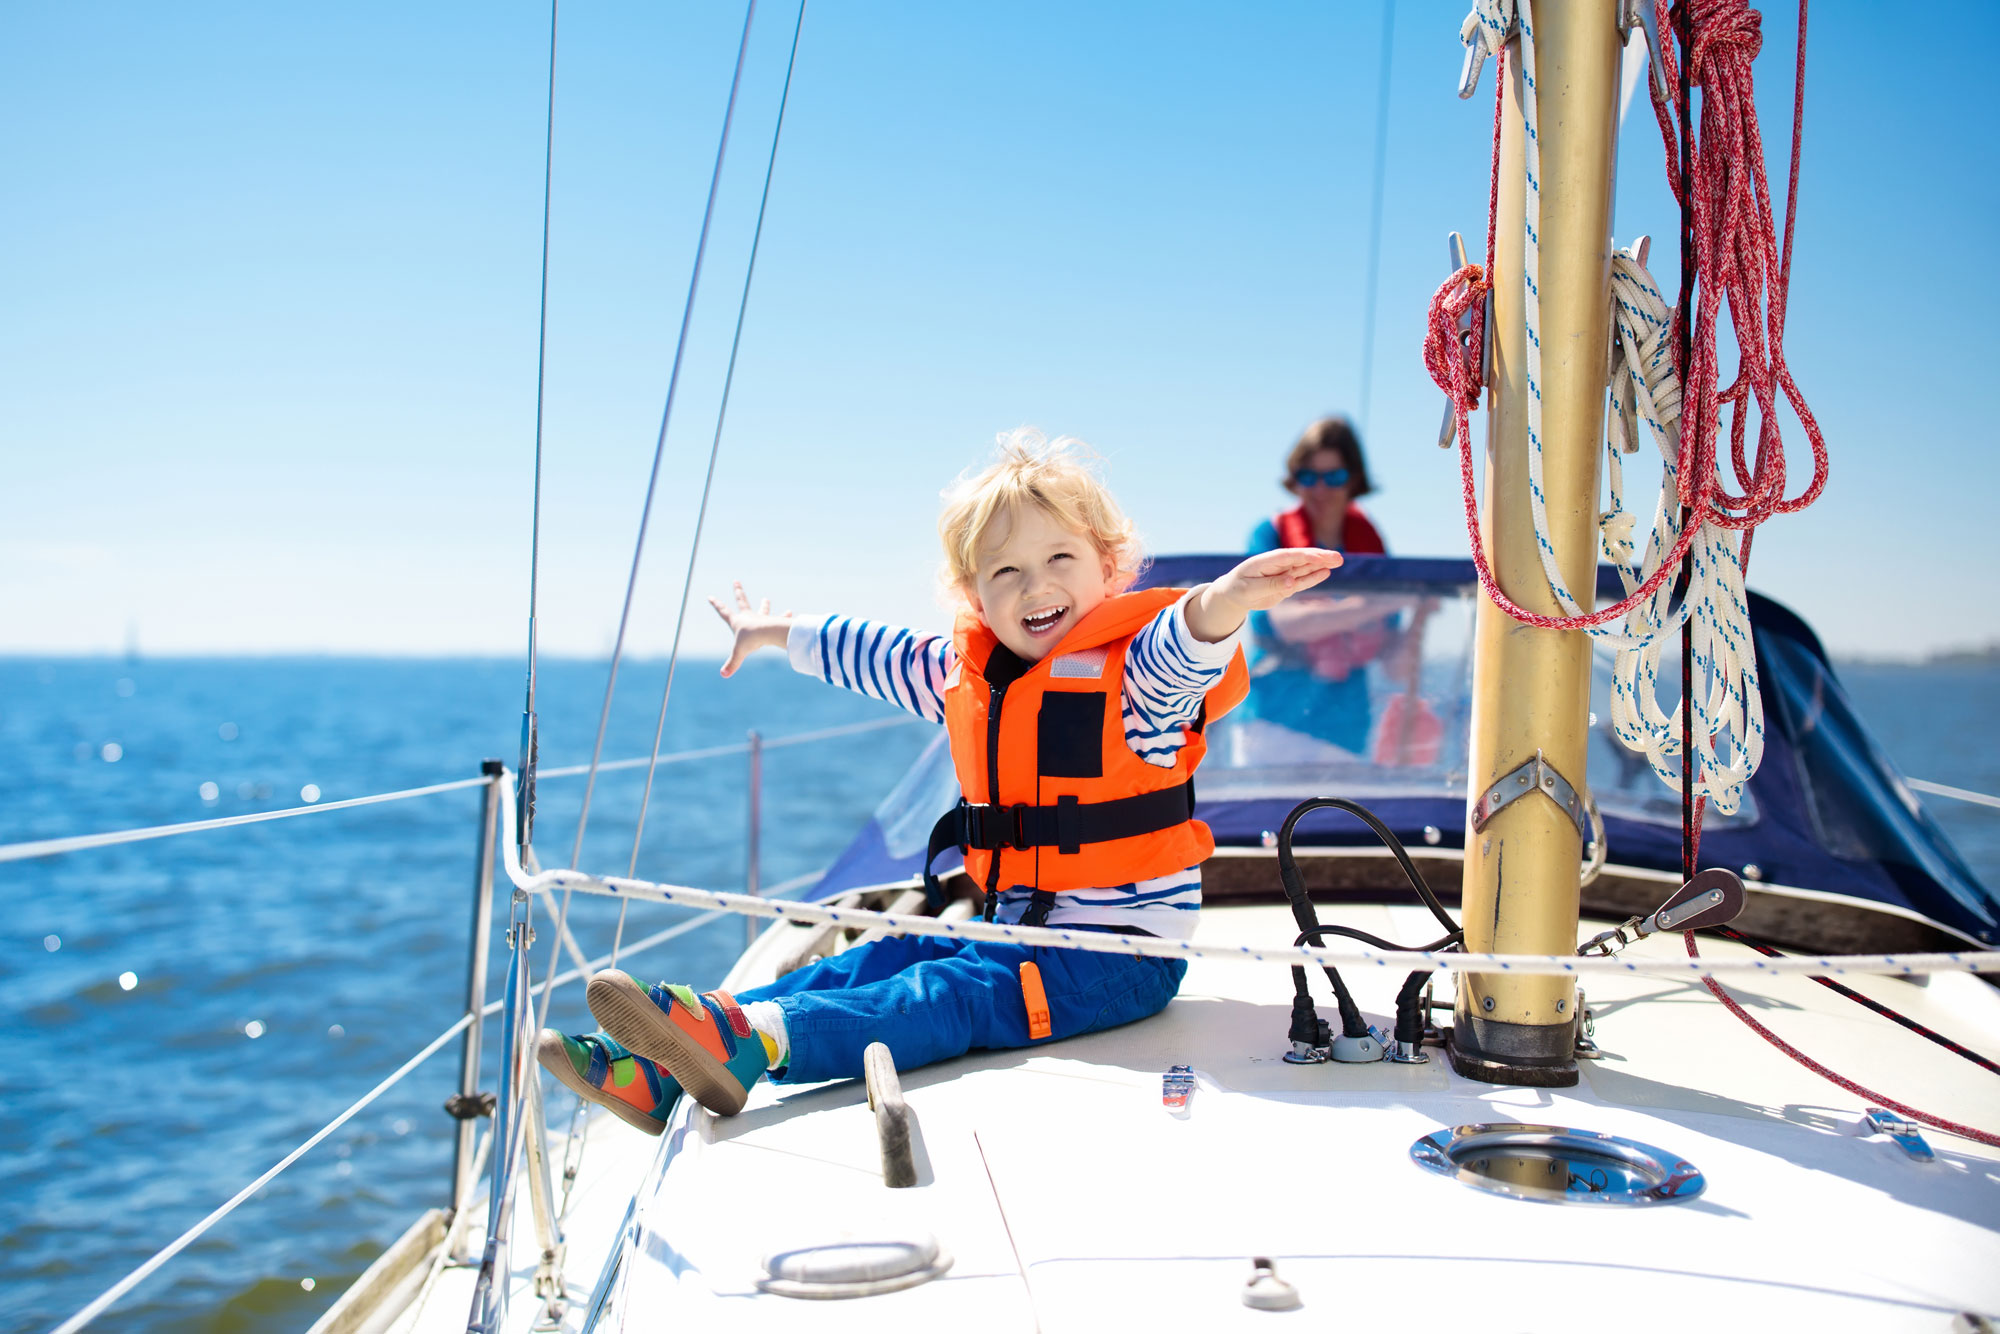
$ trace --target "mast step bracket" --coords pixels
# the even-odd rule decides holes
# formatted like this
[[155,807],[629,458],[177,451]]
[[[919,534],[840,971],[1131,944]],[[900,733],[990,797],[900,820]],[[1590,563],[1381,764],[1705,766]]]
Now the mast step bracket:
[[1539,790],[1568,815],[1583,843],[1590,843],[1589,821],[1585,803],[1578,791],[1545,757],[1538,748],[1533,758],[1502,775],[1481,792],[1474,806],[1474,832],[1481,832],[1498,813],[1517,800]]

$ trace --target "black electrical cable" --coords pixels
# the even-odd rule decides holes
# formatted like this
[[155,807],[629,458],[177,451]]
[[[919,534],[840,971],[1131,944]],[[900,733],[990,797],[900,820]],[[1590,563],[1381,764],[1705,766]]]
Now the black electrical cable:
[[[1299,875],[1292,846],[1295,827],[1303,816],[1317,809],[1332,808],[1349,812],[1368,826],[1391,852],[1418,895],[1447,931],[1459,931],[1460,927],[1430,888],[1393,831],[1363,805],[1343,798],[1317,797],[1300,803],[1288,815],[1277,836],[1277,855],[1280,876],[1288,896],[1296,906],[1301,901],[1309,902]],[[1304,928],[1317,925],[1316,919],[1299,923]]]
[[1388,941],[1357,929],[1335,925],[1324,925],[1301,931],[1293,942],[1295,946],[1308,943],[1308,938],[1328,934],[1338,935],[1357,940],[1372,947],[1393,952],[1432,952],[1444,950],[1463,943],[1463,931],[1455,931],[1432,942],[1419,946],[1407,946]]
[[[1462,941],[1463,931],[1431,890],[1395,833],[1364,806],[1344,798],[1318,797],[1299,803],[1287,816],[1277,835],[1277,858],[1281,883],[1301,931],[1295,943],[1303,943],[1310,935],[1337,934],[1359,939],[1379,948],[1394,950],[1401,948],[1347,928],[1322,926],[1299,873],[1293,849],[1294,832],[1301,817],[1317,809],[1341,809],[1361,820],[1389,849],[1415,890],[1449,934],[1441,942],[1425,948],[1439,948],[1444,942]],[[1367,1025],[1336,967],[1322,967],[1334,991],[1342,1022],[1343,1037],[1359,1038],[1369,1035]],[[1295,991],[1294,1019],[1311,1007],[1306,971],[1301,965],[1292,968]],[[1410,1007],[1399,999],[1399,1028],[1403,1010]]]

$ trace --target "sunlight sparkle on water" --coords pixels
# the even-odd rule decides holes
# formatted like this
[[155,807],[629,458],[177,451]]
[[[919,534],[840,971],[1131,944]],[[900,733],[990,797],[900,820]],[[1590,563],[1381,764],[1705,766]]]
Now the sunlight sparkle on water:
[[106,763],[116,763],[123,757],[123,747],[118,742],[107,742],[101,747],[100,756]]
[[309,805],[318,802],[321,796],[321,789],[315,784],[308,783],[301,788],[299,795],[302,802]]
[[219,787],[214,781],[205,781],[200,785],[199,794],[202,801],[207,802],[214,802],[219,799],[220,791]]
[[244,1023],[243,1030],[245,1036],[253,1040],[262,1037],[266,1031],[266,1025],[260,1020],[252,1020]]
[[43,946],[47,952],[52,953],[59,951],[62,943],[60,937],[54,934],[48,934],[43,939]]
[[313,1291],[316,1285],[316,1280],[312,1277],[305,1277],[300,1280],[300,1286],[304,1291],[309,1292]]
[[115,693],[122,698],[131,698],[136,692],[136,683],[130,678],[119,678],[115,684]]
[[122,990],[131,991],[135,989],[138,984],[138,978],[136,973],[128,970],[120,974],[118,983]]
[[233,722],[223,722],[218,729],[218,735],[221,740],[227,742],[236,740],[239,735],[239,727]]

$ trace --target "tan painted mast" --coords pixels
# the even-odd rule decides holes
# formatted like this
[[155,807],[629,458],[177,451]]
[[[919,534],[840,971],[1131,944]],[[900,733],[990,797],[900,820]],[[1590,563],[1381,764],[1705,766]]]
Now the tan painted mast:
[[[1599,469],[1609,338],[1610,228],[1619,54],[1618,6],[1603,0],[1540,0],[1533,7],[1541,164],[1539,273],[1544,484],[1550,535],[1564,580],[1586,602],[1595,582]],[[1577,811],[1585,794],[1591,654],[1584,632],[1540,629],[1516,622],[1482,595],[1477,613],[1463,910],[1468,951],[1564,955],[1576,949],[1582,835],[1558,794],[1573,784]],[[1483,536],[1498,585],[1525,608],[1560,615],[1538,556],[1530,507],[1523,255],[1525,171],[1519,42],[1509,52],[1502,119],[1493,306],[1493,351]],[[1474,973],[1460,979],[1450,1054],[1459,1073],[1495,1082],[1552,1086],[1574,1085],[1574,984],[1563,978]],[[1504,787],[1524,793],[1480,822],[1483,798]]]

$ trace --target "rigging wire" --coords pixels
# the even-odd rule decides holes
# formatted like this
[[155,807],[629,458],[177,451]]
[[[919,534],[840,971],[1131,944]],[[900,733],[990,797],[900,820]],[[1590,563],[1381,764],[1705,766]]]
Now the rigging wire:
[[536,708],[537,612],[539,538],[546,370],[548,287],[553,154],[553,125],[559,0],[551,0],[543,223],[538,328],[537,383],[536,394],[528,620],[528,658],[519,779],[515,796],[519,810],[519,845],[524,847],[532,841],[538,734]]
[[[696,562],[700,548],[733,381],[789,97],[807,0],[800,1],[756,218],[709,457],[693,531],[651,753],[657,763],[680,648]],[[628,865],[628,877],[635,876],[653,785],[655,766],[648,767]],[[612,949],[611,966],[615,968],[628,905],[621,903]]]
[[[731,127],[756,8],[756,0],[749,0],[719,139],[658,434],[617,631],[570,861],[572,870],[579,865],[618,672],[630,619],[648,526],[695,304]],[[557,941],[552,945],[549,971],[553,973],[571,899],[566,889],[558,919]],[[549,995],[545,994],[536,1021],[538,1027],[545,1024]]]
[[1383,0],[1383,25],[1374,165],[1373,197],[1368,272],[1364,304],[1361,379],[1357,410],[1358,424],[1364,434],[1368,431],[1371,397],[1382,235],[1394,32],[1394,0]]

